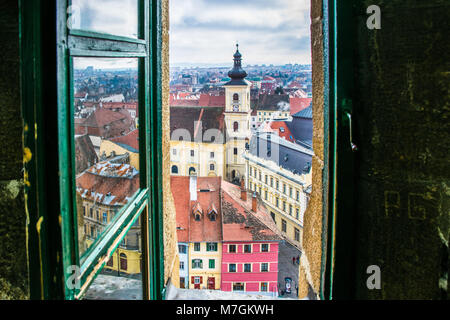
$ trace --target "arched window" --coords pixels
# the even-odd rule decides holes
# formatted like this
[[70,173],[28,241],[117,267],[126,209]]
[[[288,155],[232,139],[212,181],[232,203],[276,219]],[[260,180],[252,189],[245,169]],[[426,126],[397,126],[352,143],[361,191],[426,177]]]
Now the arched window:
[[239,99],[239,94],[235,93],[234,95],[233,93],[233,101],[238,101]]
[[195,174],[196,171],[194,167],[190,167],[189,170],[189,175],[194,174]]
[[178,167],[174,165],[173,167],[172,165],[171,172],[173,174],[178,174]]
[[233,123],[233,128],[234,132],[237,132],[239,128],[239,125],[237,121]]
[[120,269],[125,270],[126,272],[127,268],[127,257],[125,253],[121,253],[120,256]]

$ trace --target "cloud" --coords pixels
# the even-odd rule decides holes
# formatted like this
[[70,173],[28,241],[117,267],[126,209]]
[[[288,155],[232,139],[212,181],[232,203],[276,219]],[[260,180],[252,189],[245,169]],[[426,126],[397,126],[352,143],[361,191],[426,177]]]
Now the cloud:
[[204,63],[231,64],[235,41],[239,42],[244,64],[259,64],[310,63],[310,35],[309,0],[279,0],[275,1],[261,0],[246,1],[238,0],[170,0],[170,51],[171,63]]
[[[243,58],[243,64],[265,64],[310,63],[311,58],[310,49],[310,0],[169,0],[170,6],[170,63],[187,63],[231,65],[236,42],[238,41]],[[109,33],[135,37],[137,32],[137,0],[104,0],[100,1],[84,0],[72,0],[72,4],[75,9],[71,15],[76,17],[75,21],[80,28]]]

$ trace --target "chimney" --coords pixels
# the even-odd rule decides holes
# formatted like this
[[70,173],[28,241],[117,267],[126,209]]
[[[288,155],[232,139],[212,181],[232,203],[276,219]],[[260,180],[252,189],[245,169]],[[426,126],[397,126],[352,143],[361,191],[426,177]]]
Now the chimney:
[[195,174],[191,174],[190,177],[189,192],[190,190],[190,201],[197,201],[197,177]]
[[241,180],[241,200],[246,201],[247,201],[247,193],[245,189],[245,182],[243,177]]
[[247,201],[247,193],[245,189],[243,188],[241,188],[241,200],[246,201]]
[[257,199],[256,192],[254,192],[252,198],[252,210],[253,212],[257,212]]

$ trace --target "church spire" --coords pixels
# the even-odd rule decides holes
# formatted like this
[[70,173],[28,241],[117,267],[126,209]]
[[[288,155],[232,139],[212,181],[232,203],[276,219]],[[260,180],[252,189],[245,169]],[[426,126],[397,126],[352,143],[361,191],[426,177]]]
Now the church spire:
[[236,51],[234,55],[233,54],[234,60],[234,64],[233,69],[228,72],[228,76],[232,79],[225,85],[245,85],[247,84],[244,79],[247,75],[246,71],[242,69],[242,56],[240,52],[239,51],[239,45],[240,44],[236,43]]

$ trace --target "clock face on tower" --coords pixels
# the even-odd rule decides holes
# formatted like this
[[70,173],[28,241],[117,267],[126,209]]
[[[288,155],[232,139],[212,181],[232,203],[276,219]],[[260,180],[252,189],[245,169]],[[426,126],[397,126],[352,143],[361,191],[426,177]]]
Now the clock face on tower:
[[234,112],[238,112],[239,110],[239,105],[233,105],[233,110]]

